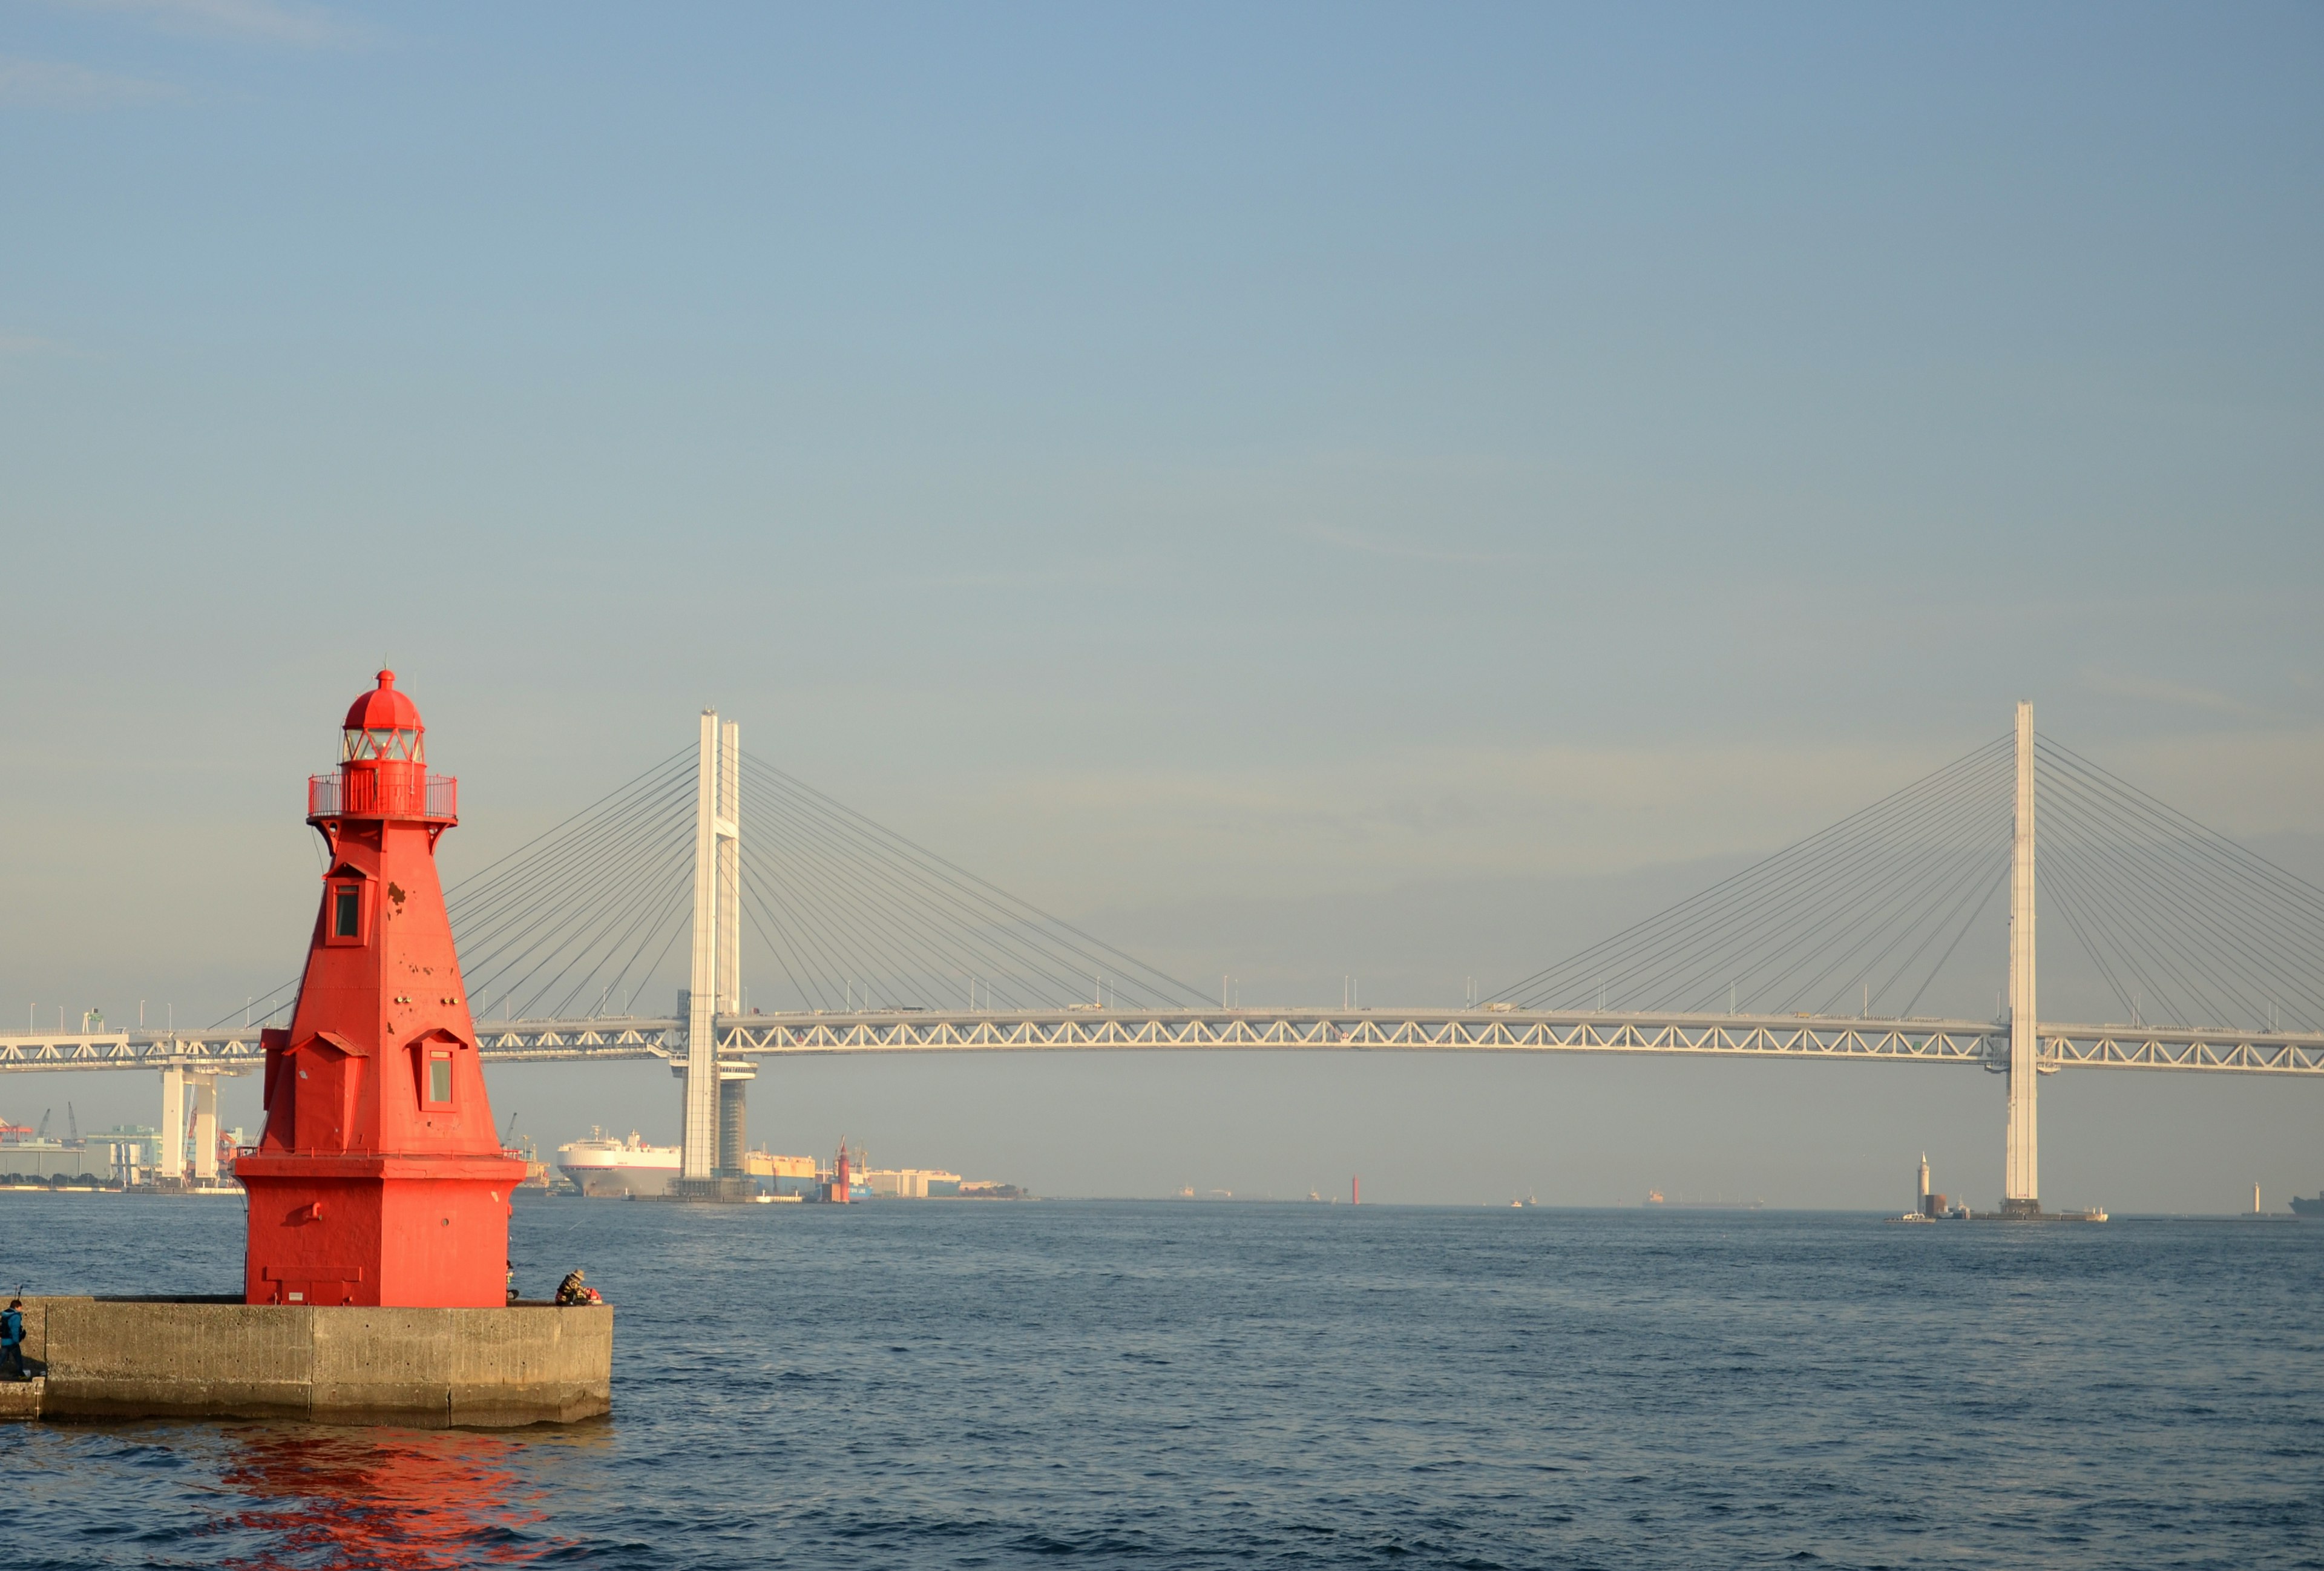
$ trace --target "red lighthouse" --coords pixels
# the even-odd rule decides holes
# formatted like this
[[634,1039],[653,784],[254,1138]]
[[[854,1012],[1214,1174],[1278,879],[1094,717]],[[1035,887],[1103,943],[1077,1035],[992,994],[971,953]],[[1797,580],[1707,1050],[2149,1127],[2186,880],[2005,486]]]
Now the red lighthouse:
[[291,1026],[265,1032],[265,1131],[259,1149],[235,1164],[250,1199],[245,1291],[248,1303],[484,1308],[503,1304],[509,1203],[525,1168],[500,1152],[434,856],[438,838],[456,822],[456,781],[427,773],[422,721],[386,670],[346,713],[338,772],[309,780],[308,822],[322,835],[328,855],[320,907]]

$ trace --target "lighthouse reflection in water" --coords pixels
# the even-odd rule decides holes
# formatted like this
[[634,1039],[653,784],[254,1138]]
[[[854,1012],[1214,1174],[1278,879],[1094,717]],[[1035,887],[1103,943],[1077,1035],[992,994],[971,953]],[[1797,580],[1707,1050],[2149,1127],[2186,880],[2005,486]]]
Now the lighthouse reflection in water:
[[[297,1566],[380,1567],[428,1571],[439,1567],[530,1564],[558,1546],[544,1535],[544,1472],[554,1474],[556,1454],[566,1446],[604,1446],[609,1438],[602,1429],[586,1428],[561,1437],[535,1429],[522,1439],[477,1432],[346,1428],[288,1425],[228,1428],[215,1433],[217,1455],[209,1459],[222,1486],[241,1499],[238,1508],[221,1512],[208,1531],[222,1539],[220,1565],[271,1570]],[[208,1448],[198,1430],[173,1428],[167,1448],[199,1466],[202,1461],[183,1453]],[[244,1548],[254,1537],[261,1548],[254,1556]]]

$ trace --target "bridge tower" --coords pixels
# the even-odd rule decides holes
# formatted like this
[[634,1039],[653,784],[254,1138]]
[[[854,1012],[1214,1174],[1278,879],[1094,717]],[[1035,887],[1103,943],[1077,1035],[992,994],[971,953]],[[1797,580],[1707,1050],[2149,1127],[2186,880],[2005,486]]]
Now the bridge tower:
[[698,1194],[715,1193],[720,1180],[743,1177],[746,1088],[756,1070],[750,1059],[720,1060],[715,1041],[715,1018],[740,1012],[740,760],[738,723],[724,722],[714,708],[702,712],[699,737],[690,985],[679,1006],[687,1031],[687,1061],[673,1067],[684,1082],[680,1184]]
[[2009,1049],[2003,1215],[2039,1215],[2036,1104],[2040,1046],[2036,1003],[2034,738],[2031,702],[2017,704],[2015,727],[2015,792],[2009,927]]

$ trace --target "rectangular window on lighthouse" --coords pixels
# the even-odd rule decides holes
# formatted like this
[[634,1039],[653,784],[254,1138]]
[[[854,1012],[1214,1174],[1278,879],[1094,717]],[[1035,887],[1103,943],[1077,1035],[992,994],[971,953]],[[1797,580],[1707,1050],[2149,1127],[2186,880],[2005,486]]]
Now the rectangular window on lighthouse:
[[452,1065],[449,1052],[435,1052],[430,1054],[428,1066],[428,1101],[432,1105],[448,1105],[452,1099]]
[[361,888],[355,884],[337,885],[334,895],[333,937],[343,939],[355,939],[361,937]]

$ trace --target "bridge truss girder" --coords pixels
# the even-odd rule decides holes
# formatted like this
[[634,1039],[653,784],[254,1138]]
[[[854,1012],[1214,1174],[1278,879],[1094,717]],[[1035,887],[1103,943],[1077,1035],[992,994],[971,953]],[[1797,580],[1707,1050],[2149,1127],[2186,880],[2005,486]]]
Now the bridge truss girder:
[[1997,1028],[1985,1022],[1891,1022],[1519,1012],[1207,1010],[1182,1012],[887,1012],[850,1017],[748,1017],[722,1024],[721,1052],[732,1056],[779,1056],[810,1053],[976,1050],[1234,1050],[1552,1051],[1985,1061]]
[[[1426,1012],[1245,1009],[1178,1011],[875,1012],[719,1016],[714,1028],[720,1060],[831,1053],[1081,1050],[1333,1050],[1562,1052],[1680,1055],[1845,1061],[1954,1063],[2007,1068],[2010,1028],[1998,1021],[1467,1010]],[[2240,1032],[2221,1029],[2043,1022],[2039,1030],[2041,1071],[2077,1067],[2324,1077],[2324,1034]],[[256,1029],[214,1031],[0,1034],[0,1071],[248,1067],[263,1060]],[[595,1020],[483,1022],[476,1028],[481,1056],[495,1063],[685,1058],[689,1021],[674,1018],[607,1018]]]

